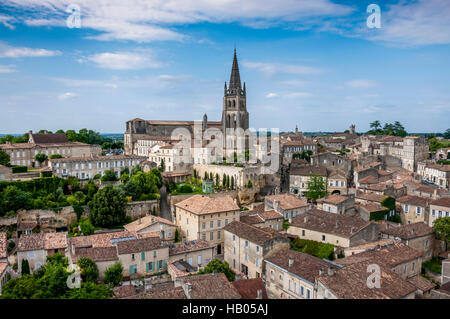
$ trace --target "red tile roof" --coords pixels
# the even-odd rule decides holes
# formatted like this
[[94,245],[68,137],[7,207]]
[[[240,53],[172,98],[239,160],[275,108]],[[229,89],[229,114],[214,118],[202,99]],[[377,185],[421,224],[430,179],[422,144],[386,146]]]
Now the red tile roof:
[[257,299],[258,295],[258,290],[262,290],[262,299],[268,299],[267,293],[265,287],[263,280],[260,278],[255,278],[251,279],[245,279],[233,282],[232,281],[233,286],[237,289],[243,300],[244,299]]

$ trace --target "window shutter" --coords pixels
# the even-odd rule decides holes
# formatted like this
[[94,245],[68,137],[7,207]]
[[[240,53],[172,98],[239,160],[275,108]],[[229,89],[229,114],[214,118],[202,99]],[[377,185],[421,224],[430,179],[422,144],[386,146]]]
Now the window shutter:
[[146,263],[146,272],[149,272],[149,263]]

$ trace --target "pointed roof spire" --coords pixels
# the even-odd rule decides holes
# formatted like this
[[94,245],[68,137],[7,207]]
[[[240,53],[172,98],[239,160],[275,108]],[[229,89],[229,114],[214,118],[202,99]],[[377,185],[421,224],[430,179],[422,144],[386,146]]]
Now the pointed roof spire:
[[232,70],[230,78],[229,87],[230,91],[235,91],[235,93],[237,93],[241,91],[241,84],[239,70],[237,58],[236,49],[235,47],[234,52],[234,56],[233,61]]

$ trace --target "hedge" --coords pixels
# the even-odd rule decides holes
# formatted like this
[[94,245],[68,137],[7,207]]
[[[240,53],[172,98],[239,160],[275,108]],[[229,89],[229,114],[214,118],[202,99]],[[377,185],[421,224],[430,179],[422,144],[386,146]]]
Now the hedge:
[[16,166],[12,166],[12,173],[20,173],[27,172],[28,170],[27,166],[23,166],[15,165]]
[[327,243],[323,243],[311,240],[297,238],[291,242],[290,245],[292,249],[301,252],[309,254],[315,256],[319,258],[333,260],[334,258],[334,245]]

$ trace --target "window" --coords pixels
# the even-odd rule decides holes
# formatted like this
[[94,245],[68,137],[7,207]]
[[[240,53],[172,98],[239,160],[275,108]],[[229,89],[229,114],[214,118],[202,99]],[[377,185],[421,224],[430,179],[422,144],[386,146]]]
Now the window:
[[404,206],[404,210],[405,212],[409,212],[409,207],[406,203]]
[[248,246],[249,248],[249,243],[246,239],[245,244],[246,249]]
[[305,236],[305,230],[302,230],[302,236]]
[[248,261],[248,253],[245,253],[245,261]]
[[197,264],[200,265],[202,264],[202,256],[200,255],[198,255]]
[[322,235],[322,241],[325,241],[325,235]]
[[433,217],[436,216],[436,212],[433,208],[432,210],[432,215]]
[[310,291],[308,288],[307,291],[306,298],[309,299],[310,299]]
[[135,254],[131,254],[131,259],[134,260],[135,260]]
[[217,233],[217,239],[220,239],[221,238],[221,234],[219,230]]
[[288,282],[289,286],[289,290],[292,291],[293,291],[293,287],[292,282],[290,279]]
[[202,239],[205,240],[206,240],[206,235],[204,232],[202,235]]
[[298,294],[299,294],[299,287],[296,281],[295,284],[295,293]]
[[259,262],[259,258],[256,258],[256,262],[255,263],[258,268],[260,266]]
[[213,232],[210,232],[210,240],[214,240]]
[[256,251],[259,255],[260,250],[259,246],[256,246]]
[[236,241],[236,237],[237,236],[233,235],[233,241]]
[[422,211],[421,207],[416,207],[416,213],[417,215],[421,215]]
[[274,280],[274,271],[272,270],[271,269],[270,274],[271,280]]
[[153,262],[150,262],[146,263],[146,272],[149,272],[155,269],[152,268],[154,267],[154,263]]
[[427,239],[425,243],[425,248],[428,248],[429,242]]
[[137,266],[135,263],[134,265],[130,265],[130,275],[135,274],[137,271]]
[[144,261],[145,259],[145,252],[141,252],[141,260]]
[[213,228],[214,226],[214,222],[212,221],[210,221],[210,228]]
[[413,261],[412,266],[412,271],[416,270],[415,269],[415,264]]
[[305,287],[301,286],[301,291],[300,289],[301,293],[301,296],[305,295],[304,294],[304,288]]
[[225,225],[229,224],[228,223],[228,219],[225,219]]
[[203,222],[202,225],[202,229],[205,229],[206,227],[206,223]]
[[217,223],[217,227],[221,227],[221,220],[218,220]]
[[157,257],[157,251],[155,250],[153,254],[153,257]]

